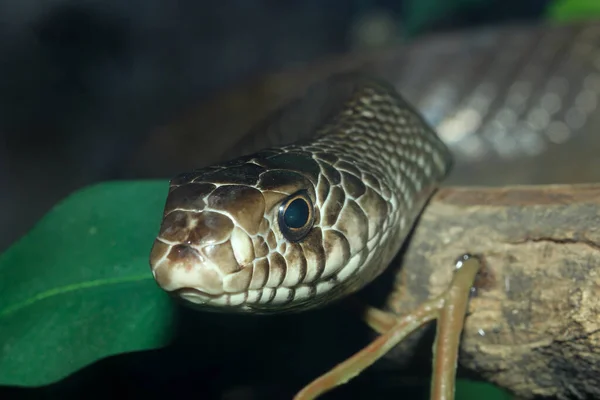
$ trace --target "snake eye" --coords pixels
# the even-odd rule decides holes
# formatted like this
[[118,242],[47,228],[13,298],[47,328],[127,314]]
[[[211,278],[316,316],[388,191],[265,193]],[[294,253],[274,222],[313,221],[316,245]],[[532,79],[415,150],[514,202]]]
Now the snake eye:
[[312,227],[314,220],[314,215],[312,202],[305,192],[299,192],[289,197],[280,205],[279,209],[278,220],[280,229],[286,239],[292,242],[298,242],[306,236]]

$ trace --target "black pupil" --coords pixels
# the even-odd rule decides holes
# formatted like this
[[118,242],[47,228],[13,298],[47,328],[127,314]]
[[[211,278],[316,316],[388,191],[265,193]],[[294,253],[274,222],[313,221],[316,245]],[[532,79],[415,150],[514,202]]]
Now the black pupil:
[[309,208],[307,202],[302,199],[296,199],[290,203],[285,211],[284,216],[284,221],[287,227],[294,229],[296,229],[304,227],[308,221],[309,217]]

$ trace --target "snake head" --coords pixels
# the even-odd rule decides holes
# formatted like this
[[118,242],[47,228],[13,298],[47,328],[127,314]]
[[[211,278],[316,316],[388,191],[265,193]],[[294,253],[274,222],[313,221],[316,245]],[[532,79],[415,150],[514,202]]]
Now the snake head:
[[[286,152],[183,175],[172,180],[161,227],[151,252],[150,263],[155,278],[160,287],[190,305],[210,311],[222,311],[264,313],[306,309],[318,305],[317,298],[341,296],[345,290],[354,291],[359,286],[346,284],[364,262],[368,248],[368,227],[372,230],[371,240],[384,232],[388,203],[357,179],[353,181],[346,172],[339,172],[309,153]],[[349,185],[360,192],[363,202],[350,198],[349,193],[358,194]],[[303,165],[302,172],[283,167],[287,165]],[[371,221],[365,211],[371,211]]]
[[384,270],[398,252],[426,202],[439,182],[445,177],[451,163],[449,150],[419,114],[399,96],[390,85],[364,80],[348,83],[340,78],[342,91],[326,89],[320,102],[307,101],[308,108],[318,110],[312,123],[306,123],[307,114],[282,113],[271,123],[248,136],[250,148],[262,148],[261,141],[294,136],[293,144],[265,150],[239,158],[225,164],[184,174],[172,180],[161,228],[152,250],[150,263],[156,280],[162,288],[188,303],[207,310],[258,313],[296,311],[322,306],[356,291],[370,282]]

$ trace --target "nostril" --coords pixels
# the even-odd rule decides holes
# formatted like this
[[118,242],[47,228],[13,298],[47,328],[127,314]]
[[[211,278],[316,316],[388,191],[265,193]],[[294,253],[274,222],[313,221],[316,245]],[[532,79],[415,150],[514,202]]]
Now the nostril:
[[168,256],[168,260],[175,262],[187,260],[191,258],[200,259],[201,257],[200,253],[197,250],[190,246],[181,244],[179,245],[173,246]]
[[223,293],[223,287],[222,278],[219,272],[212,263],[203,256],[199,250],[192,246],[184,244],[178,244],[171,247],[164,261],[159,263],[153,270],[155,279],[161,288],[169,292],[184,289],[192,289],[199,292],[214,295],[219,295]]

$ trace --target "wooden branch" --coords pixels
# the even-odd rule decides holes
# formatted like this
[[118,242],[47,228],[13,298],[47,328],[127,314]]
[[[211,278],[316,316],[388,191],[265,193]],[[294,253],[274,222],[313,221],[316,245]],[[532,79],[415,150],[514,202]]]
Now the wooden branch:
[[524,399],[536,395],[575,398],[584,395],[600,397],[600,185],[569,185],[492,188],[444,188],[437,193],[421,218],[404,257],[403,267],[397,275],[393,293],[388,302],[389,308],[399,313],[443,291],[450,282],[455,259],[464,252],[482,254],[486,261],[486,268],[478,280],[476,295],[471,299],[464,332],[459,364],[487,380],[512,391]]

